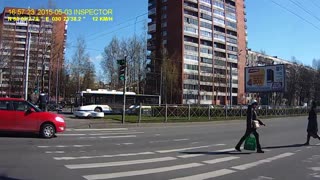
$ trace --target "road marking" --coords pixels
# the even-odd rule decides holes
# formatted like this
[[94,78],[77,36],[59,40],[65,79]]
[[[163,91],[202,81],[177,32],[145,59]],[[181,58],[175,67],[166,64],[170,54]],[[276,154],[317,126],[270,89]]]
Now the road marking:
[[255,180],[273,180],[274,178],[263,176],[259,176],[258,178],[252,179]]
[[145,132],[114,132],[112,133],[103,133],[89,134],[87,135],[93,136],[97,136],[110,135],[114,135],[129,134],[140,134]]
[[303,150],[297,150],[293,152],[299,152]]
[[83,176],[84,178],[88,180],[92,180],[107,179],[124,177],[142,175],[151,174],[165,172],[183,169],[192,168],[196,167],[203,166],[203,164],[197,163],[189,163],[191,164],[186,164],[173,166],[165,167],[150,169],[140,170],[134,171],[120,172],[116,173],[100,174],[89,175]]
[[162,134],[155,134],[155,136],[160,136]]
[[55,146],[36,146],[39,148],[60,148],[75,147],[88,147],[93,145],[57,145]]
[[234,169],[240,170],[244,170],[257,166],[261,164],[268,163],[275,160],[283,158],[294,155],[296,153],[285,153],[269,158],[265,159],[250,163],[240,165],[231,167]]
[[45,153],[50,154],[61,154],[66,152],[63,151],[45,151]]
[[126,135],[122,136],[100,136],[98,137],[102,139],[106,139],[119,138],[125,138],[132,137],[136,137],[136,135]]
[[140,153],[133,153],[121,154],[111,155],[107,155],[91,156],[86,156],[70,157],[54,157],[55,160],[68,160],[85,159],[102,158],[120,157],[134,156],[141,155],[145,155],[156,154],[153,152],[142,152]]
[[59,134],[59,136],[84,136],[88,134],[86,134]]
[[160,158],[144,159],[139,160],[123,161],[114,162],[100,163],[79,164],[77,164],[66,165],[64,166],[70,169],[82,169],[93,168],[108,167],[121,166],[139,164],[150,163],[168,161],[175,160],[178,158],[170,157],[164,157]]
[[226,169],[222,169],[220,170],[213,171],[211,172],[205,173],[189,176],[179,178],[171,179],[172,180],[184,180],[188,179],[193,180],[201,180],[206,179],[213,178],[229,174],[234,173],[237,171]]
[[117,143],[119,144],[115,144],[118,145],[133,145],[135,143]]
[[234,148],[229,148],[227,149],[218,150],[211,152],[207,152],[207,153],[205,152],[201,154],[189,154],[177,156],[177,157],[182,158],[189,158],[201,156],[205,156],[204,155],[212,153],[212,154],[217,153],[226,152],[234,150]]
[[115,131],[124,130],[128,130],[128,128],[106,128],[104,129],[67,129],[67,131]]
[[172,141],[188,141],[190,139],[175,139]]
[[312,168],[308,168],[314,171],[320,171],[320,167],[310,167]]
[[227,157],[215,159],[211,160],[203,161],[203,163],[210,164],[216,164],[217,163],[229,161],[240,158],[241,157],[229,156],[231,157]]
[[163,150],[156,151],[156,152],[161,153],[162,153],[177,152],[182,151],[194,149],[205,148],[215,146],[221,146],[221,144],[217,144],[213,145],[199,146],[195,147],[183,148],[177,149]]

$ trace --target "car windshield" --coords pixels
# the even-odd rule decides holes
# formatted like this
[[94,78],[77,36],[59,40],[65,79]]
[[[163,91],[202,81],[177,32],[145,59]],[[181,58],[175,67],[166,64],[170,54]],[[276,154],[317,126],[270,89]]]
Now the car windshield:
[[28,101],[27,100],[28,106],[30,106],[37,112],[41,112],[42,110],[35,105]]

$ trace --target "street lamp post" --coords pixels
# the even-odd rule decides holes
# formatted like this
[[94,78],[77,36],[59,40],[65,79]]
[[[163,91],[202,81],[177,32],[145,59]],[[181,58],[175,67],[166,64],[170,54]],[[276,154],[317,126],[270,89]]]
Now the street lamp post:
[[25,77],[25,86],[24,93],[25,97],[24,97],[26,101],[28,98],[28,83],[29,69],[30,53],[30,48],[31,34],[32,33],[28,32],[28,43],[27,58],[26,64]]

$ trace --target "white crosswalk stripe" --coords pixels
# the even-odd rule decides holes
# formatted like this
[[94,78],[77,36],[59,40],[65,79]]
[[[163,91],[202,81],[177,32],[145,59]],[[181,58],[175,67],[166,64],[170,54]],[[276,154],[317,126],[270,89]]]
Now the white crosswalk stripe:
[[83,176],[85,179],[90,180],[94,180],[107,179],[124,177],[133,176],[150,174],[164,172],[172,171],[176,170],[192,168],[196,167],[203,166],[203,164],[197,163],[191,163],[187,164],[173,166],[165,167],[149,169],[133,171],[123,172],[113,173],[101,174],[89,175]]
[[[82,170],[88,173],[80,173],[83,178],[89,180],[111,179],[120,178],[126,178],[130,179],[136,176],[150,176],[151,180],[153,174],[159,173],[164,173],[164,179],[181,180],[187,179],[190,180],[199,180],[215,178],[239,172],[281,159],[295,155],[297,153],[289,152],[280,154],[272,153],[271,157],[264,154],[263,159],[241,163],[241,156],[232,148],[219,149],[219,147],[226,145],[224,144],[210,144],[208,145],[196,146],[157,150],[142,152],[136,152],[116,154],[110,154],[91,156],[78,156],[52,157],[56,160],[69,162],[67,163],[63,163],[66,168],[75,171],[80,171]],[[201,158],[201,156],[212,157],[207,154],[217,155],[216,157],[208,159]],[[215,166],[215,164],[223,164],[223,168],[219,165],[220,169],[212,168],[211,170],[211,166]],[[113,167],[116,167],[120,170],[116,172],[108,171],[108,169],[112,170]],[[186,170],[185,173],[178,174],[174,172],[180,170]],[[133,170],[129,168],[131,165],[135,165]],[[102,158],[111,158],[107,160],[103,160]],[[207,169],[204,173],[201,169]],[[212,150],[212,148],[217,149],[219,150]],[[52,153],[60,153],[52,151]],[[181,153],[186,153],[183,155],[179,154]],[[88,159],[92,159],[86,163]],[[191,171],[186,169],[193,169]]]

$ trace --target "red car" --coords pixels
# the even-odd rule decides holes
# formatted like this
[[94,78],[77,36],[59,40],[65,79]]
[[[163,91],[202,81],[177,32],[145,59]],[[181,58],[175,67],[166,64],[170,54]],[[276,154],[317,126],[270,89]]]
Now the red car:
[[55,136],[55,133],[65,131],[66,125],[63,117],[53,113],[44,112],[31,103],[27,101],[21,99],[15,98],[0,98],[0,131],[28,132],[32,132],[39,133],[40,136],[44,138],[51,138]]

